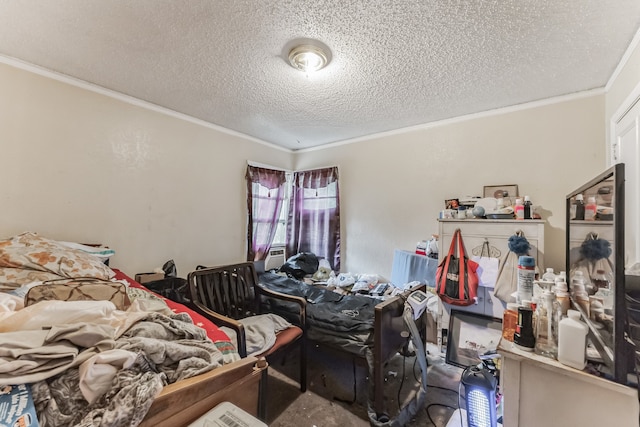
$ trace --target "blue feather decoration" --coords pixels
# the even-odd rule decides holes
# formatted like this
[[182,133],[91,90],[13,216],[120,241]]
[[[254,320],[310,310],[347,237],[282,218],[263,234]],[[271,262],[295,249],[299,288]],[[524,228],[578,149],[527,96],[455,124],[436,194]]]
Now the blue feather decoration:
[[599,238],[592,239],[588,239],[583,242],[580,248],[580,253],[583,258],[590,260],[596,260],[609,258],[612,252],[609,241]]
[[516,255],[520,256],[524,255],[528,255],[529,251],[530,251],[531,247],[527,239],[523,236],[514,235],[508,238],[508,246],[510,251],[514,252]]

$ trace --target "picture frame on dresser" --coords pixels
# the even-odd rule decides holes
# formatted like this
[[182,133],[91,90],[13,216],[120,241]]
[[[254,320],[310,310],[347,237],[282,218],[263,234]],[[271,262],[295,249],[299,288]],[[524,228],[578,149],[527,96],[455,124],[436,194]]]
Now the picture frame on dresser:
[[518,196],[518,185],[514,184],[509,184],[507,185],[491,185],[483,187],[483,197],[492,197],[497,199],[502,198],[514,198]]
[[495,354],[502,335],[502,323],[501,319],[460,310],[452,309],[450,316],[445,361],[446,363],[463,368],[480,364],[482,356]]

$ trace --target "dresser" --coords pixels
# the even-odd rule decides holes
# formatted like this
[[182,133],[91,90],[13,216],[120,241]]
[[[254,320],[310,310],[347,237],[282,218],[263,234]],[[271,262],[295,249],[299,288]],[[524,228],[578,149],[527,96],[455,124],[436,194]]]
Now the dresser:
[[503,425],[508,426],[528,427],[549,426],[598,426],[637,427],[639,414],[638,390],[564,365],[555,360],[517,349],[511,342],[502,340],[497,350],[503,359],[500,377],[501,389],[503,394],[504,404]]
[[[488,242],[490,252],[492,256],[502,259],[508,252],[508,239],[520,229],[532,247],[529,254],[534,257],[540,272],[544,272],[544,220],[529,220],[501,219],[497,220],[485,219],[439,219],[439,260],[443,259],[448,253],[453,235],[456,229],[460,229],[466,251],[468,256],[480,255],[485,241]],[[501,319],[505,307],[503,303],[493,295],[493,288],[479,286],[476,304],[464,307],[454,306],[455,310],[462,310]],[[447,328],[449,323],[449,316],[452,306],[442,303],[442,313],[440,324],[442,328]]]

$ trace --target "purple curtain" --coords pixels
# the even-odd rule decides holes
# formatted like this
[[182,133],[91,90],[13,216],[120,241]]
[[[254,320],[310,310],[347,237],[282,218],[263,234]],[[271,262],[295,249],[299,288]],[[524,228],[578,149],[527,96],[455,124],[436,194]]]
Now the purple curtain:
[[246,174],[247,188],[248,223],[247,234],[247,261],[253,261],[264,260],[271,246],[277,229],[278,221],[285,196],[286,176],[284,171],[256,167],[248,165]]
[[340,271],[340,227],[338,177],[338,167],[299,172],[295,172],[290,200],[286,239],[287,243],[287,254],[292,255],[302,252],[312,252],[320,258],[326,258],[334,271]]

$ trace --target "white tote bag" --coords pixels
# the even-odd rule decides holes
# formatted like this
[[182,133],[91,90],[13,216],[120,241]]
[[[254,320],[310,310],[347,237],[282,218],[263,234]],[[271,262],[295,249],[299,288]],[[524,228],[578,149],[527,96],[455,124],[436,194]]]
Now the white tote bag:
[[490,251],[489,242],[485,240],[480,256],[472,256],[472,260],[476,262],[479,266],[476,272],[479,280],[478,285],[480,286],[493,288],[495,285],[497,280],[499,267],[499,258],[493,257],[490,256]]

